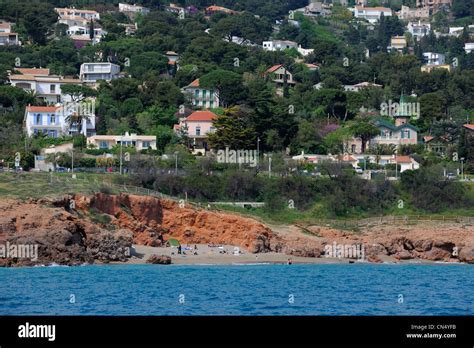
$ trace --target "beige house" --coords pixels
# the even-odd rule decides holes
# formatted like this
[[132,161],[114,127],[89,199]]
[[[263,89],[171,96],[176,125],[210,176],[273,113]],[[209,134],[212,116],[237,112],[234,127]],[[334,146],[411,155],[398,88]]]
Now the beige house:
[[431,15],[436,14],[440,9],[445,8],[451,7],[452,5],[453,0],[417,0],[416,3],[416,7],[428,9],[430,14]]
[[402,54],[404,50],[407,46],[407,41],[405,37],[406,36],[395,36],[393,37],[392,37],[390,42],[390,46],[388,47],[387,48],[389,52],[394,49],[398,52]]
[[92,136],[87,138],[87,143],[88,147],[96,148],[101,149],[111,149],[116,146],[121,144],[124,146],[133,146],[137,151],[146,150],[150,148],[156,151],[156,136],[130,134],[127,132],[123,135],[98,135]]
[[397,14],[399,18],[404,20],[419,19],[428,19],[430,15],[429,12],[429,8],[411,8],[407,6],[402,6],[400,11]]
[[274,84],[275,84],[277,95],[283,95],[283,91],[286,82],[290,88],[296,84],[296,83],[291,72],[283,65],[279,64],[272,67],[267,70],[266,73]]
[[448,71],[449,72],[453,71],[451,65],[447,64],[438,65],[436,64],[427,64],[422,66],[421,67],[421,72],[425,72],[430,73],[432,70],[437,69],[443,69]]
[[14,32],[12,32],[12,24],[7,22],[0,22],[0,46],[18,46],[22,44],[19,40],[19,34]]

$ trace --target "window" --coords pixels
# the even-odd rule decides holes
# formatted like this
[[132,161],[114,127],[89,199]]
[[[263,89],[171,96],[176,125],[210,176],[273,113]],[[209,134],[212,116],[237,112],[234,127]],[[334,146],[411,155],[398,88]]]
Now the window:
[[401,138],[404,139],[410,139],[411,135],[409,130],[402,130],[401,134]]
[[50,123],[51,125],[55,125],[56,123],[56,116],[55,114],[51,114],[50,117]]
[[151,146],[150,147],[150,142],[148,141],[143,141],[142,143],[142,147],[146,149],[150,148]]
[[356,152],[356,146],[357,145],[353,144],[351,146],[351,152],[354,153]]
[[34,124],[37,125],[41,125],[42,123],[42,119],[41,114],[37,114],[36,113],[35,118]]
[[206,97],[207,91],[205,90],[203,90],[202,95],[203,99],[207,98]]
[[108,149],[108,142],[104,141],[100,141],[99,146],[100,149]]
[[50,92],[51,94],[55,94],[56,92],[56,85],[52,84],[51,86],[50,84]]
[[195,98],[199,98],[199,90],[195,90]]
[[197,128],[196,126],[196,135],[199,136],[201,135],[201,129],[199,125]]

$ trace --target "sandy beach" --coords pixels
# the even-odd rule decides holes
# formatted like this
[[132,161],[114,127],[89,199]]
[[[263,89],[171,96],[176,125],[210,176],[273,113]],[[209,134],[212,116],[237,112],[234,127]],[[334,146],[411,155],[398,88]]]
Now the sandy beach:
[[[287,264],[289,259],[295,264],[323,264],[361,262],[357,259],[337,258],[329,258],[323,257],[319,258],[307,257],[296,257],[289,255],[274,252],[253,254],[241,248],[230,245],[224,245],[217,247],[212,247],[198,243],[196,251],[193,245],[182,245],[182,254],[178,254],[177,248],[173,247],[151,247],[138,245],[134,245],[132,251],[132,256],[126,264],[144,264],[151,255],[162,255],[171,256],[173,264],[243,264],[264,263]],[[396,262],[393,258],[388,257],[384,262]],[[241,252],[234,254],[235,250],[239,250]]]

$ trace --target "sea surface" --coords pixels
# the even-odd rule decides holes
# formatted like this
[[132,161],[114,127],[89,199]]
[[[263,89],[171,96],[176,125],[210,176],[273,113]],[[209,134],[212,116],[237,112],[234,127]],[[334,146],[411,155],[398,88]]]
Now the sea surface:
[[474,315],[474,266],[464,265],[416,265],[327,264],[323,265],[145,265],[121,265],[64,267],[0,268],[0,315],[241,315]]

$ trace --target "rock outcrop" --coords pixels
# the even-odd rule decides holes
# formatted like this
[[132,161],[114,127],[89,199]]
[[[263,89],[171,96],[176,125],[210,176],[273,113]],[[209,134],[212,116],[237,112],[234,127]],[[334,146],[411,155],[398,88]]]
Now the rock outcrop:
[[[357,233],[319,226],[305,228],[294,226],[267,226],[253,219],[233,214],[194,208],[188,205],[183,206],[176,202],[162,199],[124,194],[112,195],[98,193],[91,196],[77,195],[52,199],[41,199],[22,202],[11,200],[0,200],[0,245],[7,243],[27,245],[38,245],[38,256],[36,260],[20,258],[0,258],[0,266],[16,266],[53,263],[73,265],[83,263],[125,261],[130,257],[132,244],[151,246],[161,246],[163,240],[176,238],[183,244],[223,244],[239,246],[253,253],[278,252],[301,257],[325,257],[326,248],[333,243],[343,245],[364,245],[365,259],[371,262],[382,262],[386,260],[420,260],[474,263],[474,226],[462,224],[425,223],[421,225],[378,225]],[[172,261],[156,255],[151,262],[167,264]]]
[[113,261],[125,261],[129,257],[132,244],[132,233],[127,230],[121,230],[109,231],[98,226],[87,219],[83,219],[80,215],[66,211],[63,207],[57,207],[64,199],[55,201],[31,201],[24,203],[6,200],[0,201],[0,241],[1,245],[32,246],[37,245],[37,254],[32,257],[12,257],[0,258],[0,264],[8,266],[23,266],[53,263],[67,265],[73,265],[98,261],[108,262]]
[[390,257],[396,260],[416,260],[474,263],[474,226],[466,224],[459,224],[436,222],[423,222],[423,224],[409,226],[403,225],[378,225],[370,228],[359,234],[352,234],[342,231],[314,226],[309,229],[317,232],[324,244],[335,242],[339,244],[365,244],[367,260],[371,262],[376,262],[385,257]]
[[92,208],[111,216],[111,223],[123,228],[133,231],[134,244],[153,246],[160,246],[161,242],[158,236],[163,235],[164,239],[175,238],[184,244],[206,244],[210,243],[235,245],[243,247],[254,253],[271,251],[270,246],[270,241],[273,236],[271,229],[253,219],[243,217],[233,214],[214,212],[206,210],[198,210],[189,206],[181,207],[177,202],[149,197],[122,194],[116,196],[112,196],[99,193],[93,196],[76,196],[77,208],[84,211]]

